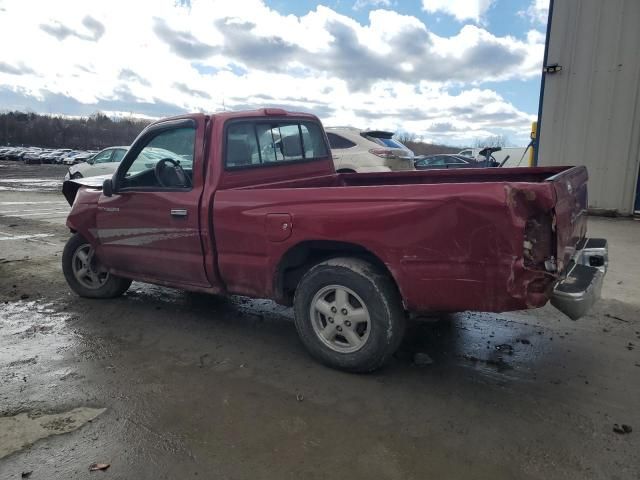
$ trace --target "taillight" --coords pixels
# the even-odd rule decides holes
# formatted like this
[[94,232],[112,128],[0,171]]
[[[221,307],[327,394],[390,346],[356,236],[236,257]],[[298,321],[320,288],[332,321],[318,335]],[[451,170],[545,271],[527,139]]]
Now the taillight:
[[378,148],[374,148],[369,150],[369,153],[371,153],[379,157],[387,159],[391,159],[396,158],[396,155],[391,151],[393,150]]

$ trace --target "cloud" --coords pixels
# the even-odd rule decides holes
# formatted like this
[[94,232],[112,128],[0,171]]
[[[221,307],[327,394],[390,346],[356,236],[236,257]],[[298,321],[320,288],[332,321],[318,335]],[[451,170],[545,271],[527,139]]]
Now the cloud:
[[422,0],[422,6],[424,10],[430,13],[444,13],[452,16],[457,20],[461,22],[469,20],[479,23],[486,12],[493,4],[496,0]]
[[201,59],[209,57],[216,51],[215,47],[199,41],[194,35],[188,32],[175,30],[169,27],[164,19],[156,17],[154,21],[153,31],[162,41],[166,43],[175,54],[187,59]]
[[545,26],[548,20],[550,0],[532,0],[530,6],[526,10],[518,12],[522,16],[527,16],[532,23],[537,23]]
[[105,33],[105,28],[103,24],[91,16],[86,15],[82,22],[85,27],[92,33],[93,40],[96,41],[100,39]]
[[149,81],[142,77],[131,69],[125,68],[120,71],[118,78],[121,80],[131,82],[137,82],[145,86],[150,86],[151,84]]
[[89,34],[78,32],[61,23],[58,21],[52,22],[52,24],[41,24],[40,29],[50,35],[61,41],[71,36],[84,40],[97,42],[105,33],[105,28],[103,24],[87,14],[82,21],[82,23],[89,32]]
[[434,122],[427,128],[430,133],[441,133],[456,132],[460,129],[454,125],[450,122]]
[[[314,72],[343,79],[353,91],[367,90],[373,83],[384,80],[393,80],[411,83],[421,80],[444,82],[481,82],[537,74],[539,66],[531,65],[532,52],[540,45],[527,43],[508,37],[497,37],[478,27],[467,25],[454,37],[439,37],[428,31],[424,25],[391,12],[377,11],[370,14],[370,25],[366,27],[338,18],[327,18],[322,27],[330,39],[320,51],[313,52],[288,39],[272,35],[259,35],[255,24],[247,22],[239,23],[227,18],[215,23],[224,40],[220,53],[251,68],[274,72],[289,72],[294,68],[310,76]],[[367,41],[389,20],[397,22],[402,28],[386,32],[372,44]],[[386,50],[375,48],[375,42],[385,43]]]
[[0,61],[0,72],[5,73],[11,75],[20,75],[31,74],[36,73],[32,69],[25,65],[20,62],[17,66],[11,65],[5,62]]
[[286,70],[289,62],[298,60],[307,53],[301,48],[277,36],[259,36],[253,33],[256,25],[249,22],[235,22],[228,19],[224,19],[214,22],[224,38],[224,44],[220,52],[230,58],[238,60],[253,67],[269,71],[282,71]]
[[[260,0],[215,0],[180,2],[173,0],[111,0],[67,0],[63,2],[42,2],[37,9],[22,0],[3,0],[7,13],[0,16],[0,44],[11,45],[3,54],[0,66],[1,108],[28,108],[39,112],[81,115],[101,110],[118,114],[135,113],[154,117],[185,112],[277,106],[316,113],[328,124],[412,132],[434,141],[467,143],[471,139],[502,133],[526,143],[533,113],[520,110],[498,93],[505,83],[538,78],[544,47],[544,36],[534,29],[513,36],[493,34],[481,25],[463,25],[450,35],[438,35],[422,19],[392,11],[398,1],[383,9],[367,10],[366,20],[358,20],[321,5],[303,15],[285,15]],[[15,38],[29,38],[30,42],[16,42]]]
[[385,7],[392,7],[392,0],[356,0],[353,6],[353,10],[358,10],[366,8]]
[[33,95],[23,89],[12,89],[5,86],[0,86],[0,102],[6,109],[13,110],[62,113],[73,116],[88,116],[98,111],[107,112],[116,112],[122,114],[131,113],[155,118],[186,113],[185,109],[157,98],[150,102],[139,99],[129,93],[125,90],[115,91],[108,98],[101,98],[94,102],[87,103],[81,102],[70,96],[43,89],[39,91],[37,95]]
[[210,94],[204,91],[190,88],[186,84],[177,82],[172,85],[181,92],[193,97],[209,99],[211,98]]

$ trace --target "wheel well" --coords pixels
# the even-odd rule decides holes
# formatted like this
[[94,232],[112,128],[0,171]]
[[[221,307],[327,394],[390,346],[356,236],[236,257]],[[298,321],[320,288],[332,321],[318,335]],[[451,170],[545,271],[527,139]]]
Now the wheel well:
[[338,168],[337,173],[358,173],[354,170],[349,168],[344,168],[343,169],[339,169]]
[[348,257],[360,258],[369,262],[387,274],[395,282],[391,273],[385,264],[374,254],[362,246],[346,242],[332,241],[306,241],[293,247],[282,257],[276,270],[275,287],[276,297],[280,303],[287,305],[292,304],[293,296],[300,280],[309,269],[315,265],[330,258],[347,256]]

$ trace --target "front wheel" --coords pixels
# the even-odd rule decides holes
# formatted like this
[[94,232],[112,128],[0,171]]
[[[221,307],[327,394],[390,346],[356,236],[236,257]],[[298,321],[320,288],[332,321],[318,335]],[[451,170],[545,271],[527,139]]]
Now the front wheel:
[[352,372],[370,372],[383,366],[398,348],[404,335],[405,317],[397,289],[391,278],[368,262],[353,258],[334,258],[321,263],[310,269],[301,280],[296,291],[294,302],[296,328],[302,341],[311,354],[321,362],[331,367]]
[[81,297],[92,298],[112,298],[122,295],[129,287],[132,281],[109,273],[96,256],[93,246],[77,232],[68,241],[63,251],[62,264],[64,276],[71,289]]
[[75,180],[78,179],[83,178],[82,174],[81,174],[78,172],[77,172],[72,175],[71,174],[71,179]]

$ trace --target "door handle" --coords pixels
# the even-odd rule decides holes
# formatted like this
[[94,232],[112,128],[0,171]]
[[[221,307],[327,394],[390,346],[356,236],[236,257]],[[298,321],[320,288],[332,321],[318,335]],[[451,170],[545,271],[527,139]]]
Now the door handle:
[[171,209],[170,214],[175,217],[187,217],[188,213],[186,209]]

